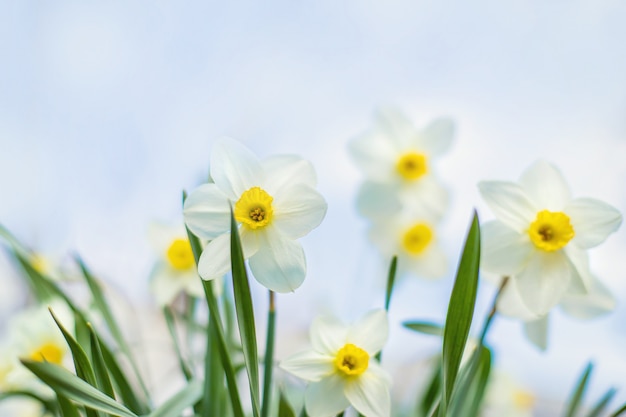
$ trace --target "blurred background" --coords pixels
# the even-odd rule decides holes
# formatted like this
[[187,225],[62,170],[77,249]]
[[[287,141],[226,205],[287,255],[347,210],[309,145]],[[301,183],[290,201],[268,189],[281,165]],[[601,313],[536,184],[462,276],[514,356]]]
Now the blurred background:
[[[574,1],[370,1],[168,2],[164,1],[48,2],[6,0],[0,4],[0,222],[29,246],[44,254],[80,253],[95,272],[120,292],[135,309],[150,309],[153,304],[146,281],[155,258],[146,231],[152,221],[181,222],[181,190],[190,190],[206,178],[212,142],[225,135],[238,139],[262,157],[277,153],[297,153],[314,162],[329,209],[324,223],[303,240],[308,260],[308,278],[296,293],[278,296],[278,357],[304,347],[310,319],[321,313],[333,313],[349,321],[382,304],[386,264],[365,239],[366,221],[357,215],[354,200],[362,177],[347,154],[347,141],[371,127],[373,111],[380,106],[396,106],[413,119],[418,128],[437,116],[449,116],[457,121],[457,136],[450,152],[439,160],[435,169],[451,192],[453,203],[440,232],[451,261],[447,278],[437,281],[409,279],[399,282],[390,313],[394,326],[385,359],[391,368],[419,363],[439,349],[437,339],[411,333],[396,324],[409,318],[443,321],[457,258],[474,206],[483,220],[494,218],[478,196],[476,183],[483,179],[515,180],[535,160],[543,157],[560,167],[576,196],[596,197],[626,211],[626,25],[626,4],[620,0]],[[595,321],[579,322],[556,311],[552,314],[548,351],[540,352],[524,338],[520,322],[498,317],[488,338],[496,351],[496,365],[549,404],[562,403],[588,360],[596,364],[589,398],[595,400],[611,386],[621,388],[614,406],[626,401],[626,305],[626,232],[623,228],[590,253],[592,269],[620,300],[616,312]],[[0,332],[13,312],[26,302],[26,289],[4,257],[0,261]],[[480,326],[496,289],[486,283],[480,287],[475,323]],[[254,287],[262,323],[266,292]],[[398,393],[406,385],[398,379]]]

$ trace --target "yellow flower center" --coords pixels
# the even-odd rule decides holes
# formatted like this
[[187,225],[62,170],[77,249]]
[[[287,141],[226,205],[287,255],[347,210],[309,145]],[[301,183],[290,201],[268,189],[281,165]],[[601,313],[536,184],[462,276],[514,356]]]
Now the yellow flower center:
[[550,252],[558,250],[564,247],[575,235],[574,230],[570,222],[570,218],[563,212],[552,212],[547,210],[543,210],[538,213],[535,221],[530,226],[528,233],[533,244],[539,249]]
[[272,205],[273,199],[267,192],[259,187],[252,187],[243,193],[235,205],[234,210],[235,219],[251,229],[263,228],[271,222],[273,215],[273,209]]
[[191,268],[195,265],[195,261],[192,249],[188,239],[177,238],[172,242],[167,250],[166,256],[168,261],[172,267],[178,270],[187,270]]
[[60,365],[62,362],[64,354],[64,350],[58,345],[52,342],[46,342],[40,346],[29,355],[30,359],[35,361],[44,362],[44,361]]
[[525,410],[530,410],[533,406],[535,401],[535,397],[531,393],[521,390],[516,390],[513,394],[513,402],[518,409]]
[[426,249],[431,242],[434,234],[432,229],[426,223],[418,223],[407,230],[404,234],[402,239],[402,243],[404,250],[412,255],[419,255]]
[[427,173],[428,169],[426,156],[422,154],[414,152],[407,152],[398,159],[396,166],[398,172],[405,180],[412,181],[421,177]]
[[337,369],[346,376],[359,376],[367,370],[369,362],[369,354],[362,349],[352,344],[347,344],[339,350],[335,359],[334,363]]
[[31,259],[31,265],[35,271],[42,275],[44,275],[49,271],[50,267],[49,262],[41,256],[37,255],[33,255]]

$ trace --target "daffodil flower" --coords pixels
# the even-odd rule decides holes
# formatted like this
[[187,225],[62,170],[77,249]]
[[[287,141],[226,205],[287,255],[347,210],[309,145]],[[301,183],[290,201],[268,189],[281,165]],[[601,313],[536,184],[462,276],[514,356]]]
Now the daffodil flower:
[[448,264],[445,253],[438,243],[438,231],[435,223],[429,216],[419,215],[412,215],[393,216],[385,221],[375,221],[369,231],[369,238],[376,245],[383,256],[388,262],[394,255],[398,256],[398,276],[414,274],[424,278],[440,278],[446,273]]
[[181,291],[195,297],[202,297],[204,293],[201,281],[198,276],[194,255],[185,230],[182,224],[178,227],[155,223],[150,226],[150,239],[159,257],[152,270],[150,278],[150,287],[159,305],[168,305]]
[[332,317],[319,318],[314,321],[310,330],[312,350],[297,354],[281,362],[281,368],[305,380],[310,381],[305,393],[305,405],[308,415],[312,417],[326,417],[335,416],[351,405],[360,413],[367,417],[388,417],[390,413],[390,377],[377,362],[374,357],[382,348],[388,338],[388,323],[386,311],[376,309],[351,326],[344,325]]
[[[72,360],[67,343],[50,314],[47,306],[39,306],[19,312],[9,323],[7,343],[4,348],[10,356],[0,370],[3,374],[2,386],[14,389],[26,389],[47,396],[51,395],[52,391],[44,385],[28,370],[18,362],[19,358],[52,363],[63,366],[69,366]],[[61,301],[55,300],[50,303],[50,307],[55,313],[65,328],[69,330],[73,329],[73,316],[70,309]]]
[[230,212],[231,206],[238,225],[244,255],[256,280],[269,289],[281,293],[293,291],[301,285],[305,277],[306,269],[304,250],[297,240],[319,225],[326,213],[327,205],[323,197],[315,190],[316,176],[312,166],[309,162],[293,155],[281,155],[260,160],[246,147],[233,140],[223,139],[216,144],[211,156],[210,171],[214,183],[204,184],[190,194],[184,205],[185,222],[191,231],[199,237],[210,241],[203,250],[198,266],[198,272],[203,279],[211,280],[222,276],[230,270]]
[[524,304],[534,314],[542,316],[562,300],[565,294],[587,294],[590,288],[588,259],[586,250],[600,244],[612,233],[618,229],[622,221],[622,216],[615,208],[601,201],[589,198],[572,199],[569,188],[558,169],[544,161],[539,161],[526,170],[518,183],[494,181],[480,182],[479,187],[480,193],[495,215],[497,220],[486,223],[482,229],[483,237],[482,268],[487,271],[511,277]]
[[370,218],[387,217],[396,213],[406,206],[416,204],[435,213],[442,213],[448,205],[448,194],[433,174],[433,161],[449,149],[454,133],[454,123],[448,119],[438,119],[432,122],[423,129],[419,130],[401,113],[395,110],[388,109],[377,113],[374,128],[351,141],[349,145],[350,152],[356,164],[365,175],[366,180],[359,190],[357,205],[361,214]]

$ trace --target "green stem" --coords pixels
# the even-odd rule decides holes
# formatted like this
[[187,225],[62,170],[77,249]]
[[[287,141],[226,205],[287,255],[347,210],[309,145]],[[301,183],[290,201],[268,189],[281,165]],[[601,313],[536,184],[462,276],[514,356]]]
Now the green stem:
[[510,278],[508,276],[504,276],[502,280],[499,288],[494,298],[493,302],[492,307],[485,321],[481,334],[479,341],[481,346],[484,345],[484,341],[487,333],[490,327],[494,317],[497,311],[497,303],[500,297]]
[[275,321],[276,317],[275,306],[275,294],[273,291],[269,291],[269,301],[266,345],[264,363],[263,397],[262,402],[261,417],[267,417],[269,414],[271,399],[274,349],[275,339]]

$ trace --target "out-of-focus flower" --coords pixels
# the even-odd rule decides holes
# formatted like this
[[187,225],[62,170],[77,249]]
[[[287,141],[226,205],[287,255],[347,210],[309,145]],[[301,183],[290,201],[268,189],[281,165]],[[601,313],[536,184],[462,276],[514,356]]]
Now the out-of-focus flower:
[[354,139],[349,143],[350,152],[356,164],[366,176],[366,181],[360,189],[357,199],[357,205],[361,214],[369,218],[384,217],[398,213],[403,207],[419,204],[422,208],[438,214],[444,212],[448,201],[447,191],[439,183],[433,173],[432,161],[448,150],[454,136],[454,123],[448,119],[437,119],[421,130],[416,129],[411,122],[401,112],[389,109],[377,113],[374,127],[365,134]]
[[0,415],[12,417],[52,417],[52,414],[45,412],[43,406],[39,401],[23,396],[19,397],[4,399],[0,403]]
[[386,312],[381,309],[371,312],[350,327],[330,317],[316,319],[312,324],[310,332],[312,350],[297,354],[281,362],[280,366],[287,371],[305,380],[310,381],[305,394],[305,406],[308,414],[312,417],[333,417],[351,405],[360,413],[367,417],[386,417],[390,415],[390,378],[373,357],[385,344],[388,334],[388,324]]
[[[498,301],[497,307],[500,314],[522,320],[524,324],[524,332],[530,342],[542,350],[546,349],[548,345],[549,313],[544,315],[537,315],[530,311],[523,302],[516,286],[516,280],[511,280],[505,287]],[[588,292],[584,294],[575,294],[565,293],[558,305],[565,314],[580,320],[588,320],[603,316],[613,311],[616,306],[616,300],[612,293],[593,275],[586,279],[588,285]]]
[[588,260],[586,250],[602,243],[610,234],[618,229],[622,220],[621,214],[613,207],[598,200],[587,198],[572,199],[569,189],[563,177],[555,166],[539,160],[524,172],[519,183],[494,181],[486,181],[479,184],[480,193],[496,216],[497,220],[486,223],[482,229],[483,235],[482,268],[487,271],[510,277],[514,281],[523,302],[532,313],[543,316],[561,300],[566,292],[573,294],[586,294],[590,289]]
[[193,252],[183,225],[175,226],[153,223],[149,229],[150,239],[158,255],[157,261],[151,272],[150,281],[150,287],[159,305],[168,305],[182,290],[193,297],[202,297],[204,293],[201,281],[198,275]]
[[249,260],[250,268],[257,281],[270,290],[283,293],[293,291],[301,285],[305,277],[306,267],[304,251],[297,240],[319,225],[326,213],[327,205],[323,197],[315,190],[316,176],[312,166],[309,162],[293,155],[280,155],[260,160],[246,147],[231,139],[223,139],[215,145],[211,158],[211,176],[214,183],[204,184],[190,194],[184,205],[185,222],[191,231],[199,237],[210,241],[204,248],[198,267],[200,275],[204,280],[211,280],[222,276],[230,270],[230,214],[231,204],[239,229],[244,257]]
[[[17,362],[21,358],[37,361],[44,361],[64,366],[70,366],[71,358],[69,354],[69,348],[62,334],[50,314],[48,307],[39,306],[34,308],[22,311],[12,318],[9,324],[8,337],[6,348],[11,357],[7,359],[9,367],[5,368],[4,385],[5,389],[24,389],[43,394],[50,394],[51,390],[44,385],[27,369]],[[69,330],[73,329],[73,320],[71,312],[65,303],[59,301],[50,302],[50,307],[55,313],[65,328]]]
[[510,417],[532,417],[535,404],[535,396],[528,390],[516,381],[509,375],[495,369],[490,376],[485,395],[483,407],[480,415],[483,417],[499,417],[503,416]]
[[369,231],[369,238],[378,248],[385,259],[390,260],[394,255],[398,255],[398,277],[410,273],[426,278],[440,278],[447,272],[447,261],[445,253],[439,245],[436,224],[426,216],[403,216],[392,216],[385,221],[375,221]]

